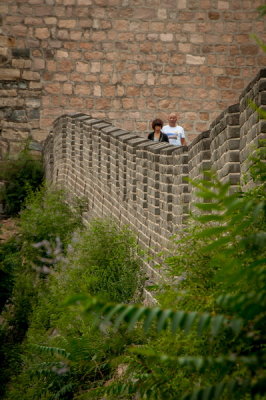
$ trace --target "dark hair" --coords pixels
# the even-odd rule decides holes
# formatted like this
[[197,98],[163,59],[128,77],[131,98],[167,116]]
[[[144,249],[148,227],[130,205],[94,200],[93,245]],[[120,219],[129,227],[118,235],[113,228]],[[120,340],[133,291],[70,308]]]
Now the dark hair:
[[155,126],[159,126],[163,127],[163,121],[160,119],[155,119],[154,121],[153,119],[152,126],[153,130],[155,127]]

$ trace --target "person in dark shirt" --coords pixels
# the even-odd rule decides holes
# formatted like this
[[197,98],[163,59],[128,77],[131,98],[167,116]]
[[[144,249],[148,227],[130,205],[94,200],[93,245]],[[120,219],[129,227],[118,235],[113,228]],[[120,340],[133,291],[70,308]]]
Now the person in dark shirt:
[[153,132],[152,132],[148,135],[148,139],[157,142],[169,142],[168,136],[164,133],[161,130],[163,126],[163,121],[160,119],[155,119],[152,123]]

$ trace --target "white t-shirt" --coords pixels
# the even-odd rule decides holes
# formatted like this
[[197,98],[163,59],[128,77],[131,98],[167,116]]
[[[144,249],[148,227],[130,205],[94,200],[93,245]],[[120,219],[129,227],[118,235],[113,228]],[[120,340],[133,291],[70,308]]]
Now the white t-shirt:
[[184,128],[178,125],[174,127],[168,126],[170,125],[166,125],[162,128],[162,132],[166,134],[168,134],[167,135],[169,139],[169,143],[174,145],[181,146],[181,138],[185,138]]

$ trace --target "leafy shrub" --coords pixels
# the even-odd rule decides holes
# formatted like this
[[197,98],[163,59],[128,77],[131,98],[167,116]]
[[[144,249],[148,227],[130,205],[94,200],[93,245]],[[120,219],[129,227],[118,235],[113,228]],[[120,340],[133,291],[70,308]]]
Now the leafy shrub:
[[[265,372],[264,340],[265,292],[265,183],[261,174],[255,173],[261,184],[247,193],[230,194],[229,186],[221,184],[217,179],[195,183],[204,198],[204,193],[213,202],[199,203],[199,207],[204,209],[204,214],[196,217],[198,227],[189,229],[183,239],[176,241],[177,251],[168,260],[170,274],[181,277],[175,287],[161,293],[161,301],[168,309],[143,307],[132,304],[114,304],[113,301],[132,302],[137,288],[141,286],[140,272],[141,268],[140,255],[133,235],[124,227],[120,228],[111,221],[94,220],[87,230],[78,234],[65,254],[68,259],[59,262],[38,285],[26,340],[24,340],[23,370],[13,381],[7,396],[7,400],[16,399],[22,391],[26,400],[31,400],[36,396],[41,400],[62,399],[116,399],[131,400],[136,396],[149,399],[249,399],[263,400]],[[40,238],[34,221],[32,232],[30,218],[26,217],[22,224],[27,239]],[[66,308],[63,302],[69,296],[73,297],[72,303],[78,302],[77,308]],[[101,330],[94,329],[98,312],[104,316],[99,318]],[[35,206],[29,206],[25,211],[33,210],[33,221],[40,213],[35,211]],[[140,332],[139,327],[142,323],[149,335]],[[63,249],[67,248],[67,236],[65,236]],[[23,278],[24,284],[28,283],[26,274]],[[56,240],[56,235],[50,235],[51,240]],[[18,294],[23,292],[18,284]],[[165,332],[160,337],[156,331]],[[93,301],[91,295],[97,295]]]
[[10,298],[12,291],[13,287],[15,278],[14,274],[17,267],[21,264],[20,249],[20,245],[19,241],[14,238],[10,238],[7,242],[0,243],[0,312],[1,312],[6,302]]
[[64,191],[51,188],[49,188],[44,185],[36,193],[30,193],[25,202],[25,207],[21,213],[19,223],[21,231],[22,240],[26,245],[28,251],[33,244],[36,244],[44,240],[49,241],[51,244],[56,242],[56,238],[59,238],[65,251],[74,231],[82,226],[82,222],[80,210],[69,206],[66,202],[66,196]]
[[[76,243],[73,244],[73,248],[69,255],[70,271],[69,275],[70,279],[68,283],[70,289],[74,284],[76,293],[82,292],[86,292],[92,295],[98,295],[109,300],[116,301],[120,299],[125,302],[132,301],[133,297],[140,294],[143,283],[143,272],[141,254],[134,235],[126,226],[120,227],[112,220],[97,219],[92,221],[86,230],[81,234]],[[84,276],[83,280],[80,279],[80,275]]]
[[1,266],[0,271],[4,280],[0,285],[5,285],[2,295],[2,306],[6,303],[1,316],[1,343],[0,347],[1,361],[1,375],[3,379],[0,390],[4,391],[5,384],[12,373],[16,375],[17,369],[21,364],[21,347],[30,324],[32,312],[37,306],[41,295],[47,291],[47,273],[42,273],[40,269],[43,265],[44,258],[50,268],[53,264],[54,253],[47,255],[45,249],[35,243],[51,241],[51,250],[58,251],[59,236],[62,242],[60,249],[59,259],[63,255],[74,230],[82,226],[80,214],[66,205],[63,191],[47,190],[43,186],[39,191],[30,193],[26,201],[26,206],[21,212],[21,217],[19,221],[19,233],[16,239],[0,245]]
[[15,282],[12,292],[12,317],[9,321],[13,327],[14,336],[19,341],[23,339],[24,335],[28,328],[29,318],[33,306],[37,300],[38,291],[45,283],[43,279],[45,275],[40,274],[38,267],[43,265],[43,256],[50,268],[53,255],[47,256],[46,251],[43,247],[36,246],[36,244],[49,240],[53,248],[59,237],[62,244],[59,251],[63,254],[72,235],[74,230],[81,226],[81,217],[76,213],[66,204],[63,191],[52,190],[48,190],[43,186],[39,191],[30,194],[25,203],[25,209],[22,210],[19,222],[20,232],[20,256],[22,261],[20,265],[15,268],[14,275]]
[[36,190],[42,184],[44,171],[43,170],[42,161],[33,157],[26,148],[19,154],[17,159],[3,161],[1,164],[1,168],[0,179],[5,182],[0,194],[0,198],[4,204],[5,213],[9,216],[17,215],[23,206],[25,199],[30,192]]
[[[141,293],[143,283],[141,276],[142,263],[135,237],[126,227],[120,227],[111,220],[95,220],[83,231],[79,231],[67,247],[67,237],[63,238],[63,249],[67,250],[59,257],[57,264],[51,264],[44,279],[35,280],[36,292],[34,296],[33,309],[28,319],[29,325],[27,336],[23,342],[23,369],[14,379],[6,396],[9,400],[17,398],[22,391],[25,400],[36,398],[43,399],[64,399],[81,397],[88,392],[96,394],[96,389],[110,379],[117,365],[116,360],[133,339],[132,334],[122,329],[118,332],[106,331],[102,334],[95,327],[94,317],[83,320],[77,312],[63,305],[66,297],[79,295],[84,292],[101,296],[107,300],[126,301],[136,301]],[[48,203],[44,199],[52,194],[44,194],[44,198],[35,194],[21,215],[22,236],[27,243],[36,238],[40,240],[44,235],[36,234],[44,229],[47,233],[47,226],[55,228],[58,223],[57,232],[58,236],[62,227],[60,218],[43,226],[38,230],[39,224],[34,220],[40,215],[38,203],[45,204],[45,213],[50,209],[54,215],[54,202]],[[14,295],[24,292],[19,283],[26,285],[27,273],[14,285],[19,291],[13,291]],[[36,259],[38,254],[27,253],[31,260]],[[54,256],[43,256],[43,263]],[[135,334],[134,342],[142,341]],[[17,311],[23,299],[20,299],[16,307]],[[20,315],[15,315],[16,323],[20,319]],[[57,235],[51,235],[49,239],[54,240]],[[28,247],[23,245],[22,252]],[[64,218],[65,224],[68,218]],[[45,248],[47,244],[43,242]]]
[[[99,313],[104,317],[100,324],[113,324],[117,329],[125,322],[130,330],[140,322],[146,331],[164,331],[168,339],[164,349],[160,341],[154,341],[147,346],[134,346],[131,352],[137,356],[129,358],[128,373],[104,390],[108,398],[138,396],[151,399],[170,399],[181,398],[193,400],[203,399],[265,399],[265,346],[266,272],[266,198],[264,166],[261,157],[261,149],[253,159],[252,173],[260,184],[246,193],[238,193],[230,194],[229,185],[220,183],[215,177],[209,181],[193,182],[198,189],[198,196],[212,201],[196,204],[204,213],[195,217],[199,225],[182,240],[177,242],[177,253],[168,260],[173,276],[177,274],[183,278],[179,280],[175,293],[172,290],[172,302],[177,308],[164,309],[160,307],[153,308],[107,303],[98,299],[85,299],[85,310]],[[174,340],[170,336],[178,334],[178,341],[183,341],[183,348],[173,347]],[[189,377],[195,384],[194,391],[190,390]],[[186,341],[184,338],[186,334],[190,335]],[[199,335],[201,342],[195,338]],[[191,348],[187,347],[190,340]]]

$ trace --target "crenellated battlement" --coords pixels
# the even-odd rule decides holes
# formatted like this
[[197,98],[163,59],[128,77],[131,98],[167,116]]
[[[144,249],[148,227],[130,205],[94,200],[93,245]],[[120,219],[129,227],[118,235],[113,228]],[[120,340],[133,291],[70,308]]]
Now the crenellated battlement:
[[191,208],[191,204],[196,200],[194,188],[188,183],[186,178],[196,179],[202,177],[204,169],[214,169],[223,182],[231,181],[233,190],[237,190],[239,184],[247,169],[246,165],[248,156],[260,138],[265,138],[266,121],[259,119],[256,111],[249,106],[249,99],[265,109],[266,103],[266,69],[263,69],[240,96],[239,103],[229,107],[210,125],[210,130],[199,134],[188,147],[177,147],[164,143],[156,143],[145,139],[134,132],[129,132],[115,127],[108,122],[80,113],[63,115],[55,120],[53,130],[44,143],[44,156],[47,180],[66,189],[72,197],[86,198],[88,207],[83,219],[88,220],[93,217],[111,216],[124,224],[128,224],[137,232],[141,246],[156,253],[168,247],[170,236],[182,228]]

